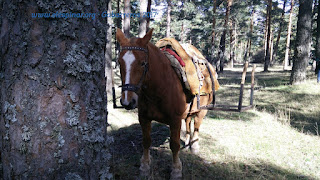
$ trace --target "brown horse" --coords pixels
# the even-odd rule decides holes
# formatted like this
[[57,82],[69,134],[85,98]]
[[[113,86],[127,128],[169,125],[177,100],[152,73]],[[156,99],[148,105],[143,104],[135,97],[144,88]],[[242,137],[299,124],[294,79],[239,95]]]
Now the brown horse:
[[[179,158],[181,119],[187,119],[187,125],[191,123],[189,122],[191,115],[195,115],[195,132],[198,132],[203,116],[206,114],[207,110],[195,110],[195,107],[191,107],[190,104],[192,97],[185,93],[184,89],[177,75],[166,56],[154,45],[149,42],[152,36],[152,29],[142,38],[126,38],[121,30],[117,29],[116,37],[121,46],[121,50],[119,58],[122,86],[121,104],[127,109],[133,109],[138,107],[138,112],[139,122],[141,126],[143,135],[143,154],[141,160],[140,171],[142,175],[149,175],[151,161],[149,149],[151,145],[151,121],[154,120],[169,125],[170,129],[170,146],[173,157],[173,162],[171,175],[171,179],[182,179],[182,165]],[[208,94],[207,96],[203,96],[201,105],[205,105],[211,102],[212,98],[212,94]],[[199,135],[195,133],[194,137]]]

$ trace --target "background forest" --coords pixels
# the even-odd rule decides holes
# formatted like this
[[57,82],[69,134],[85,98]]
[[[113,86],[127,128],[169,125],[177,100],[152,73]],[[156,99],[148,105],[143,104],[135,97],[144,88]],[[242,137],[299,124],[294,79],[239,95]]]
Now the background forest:
[[[270,17],[270,43],[269,47],[271,55],[271,64],[283,64],[285,59],[288,31],[288,26],[291,26],[292,30],[287,60],[287,63],[291,63],[290,59],[293,54],[298,12],[298,1],[280,0],[271,2],[271,14],[268,13],[268,5],[269,1],[260,0],[244,1],[234,0],[224,1],[220,0],[208,1],[169,1],[150,1],[151,5],[151,12],[156,12],[156,16],[150,18],[150,28],[154,28],[153,43],[158,40],[167,36],[173,37],[182,42],[188,42],[193,44],[212,62],[216,62],[222,46],[225,46],[224,58],[230,67],[235,62],[241,63],[245,60],[249,59],[255,62],[264,62],[268,36],[268,18]],[[133,36],[137,36],[139,32],[139,18],[131,18],[130,32]],[[140,12],[140,3],[149,3],[146,1],[130,1],[131,12],[136,13]],[[318,1],[316,0],[313,5],[313,33],[315,38]],[[121,13],[124,7],[121,0],[112,2],[112,11]],[[114,18],[111,25],[113,28],[113,33],[115,33],[115,27],[123,25],[123,20],[119,18]],[[311,46],[314,50],[315,43]],[[120,1],[120,6],[116,5]],[[117,57],[113,56],[114,60]]]

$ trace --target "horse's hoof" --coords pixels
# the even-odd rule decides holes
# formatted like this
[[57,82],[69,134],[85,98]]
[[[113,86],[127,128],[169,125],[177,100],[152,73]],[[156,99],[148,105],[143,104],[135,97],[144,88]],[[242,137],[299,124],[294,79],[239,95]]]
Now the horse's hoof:
[[188,134],[186,135],[185,146],[189,146],[190,144],[190,134]]
[[172,170],[170,178],[172,180],[181,180],[182,178],[182,164],[179,158],[177,162],[173,164]]
[[198,154],[200,149],[200,146],[198,142],[194,142],[196,143],[192,144],[191,148],[191,152],[194,154]]
[[173,169],[171,173],[170,180],[182,180],[182,170],[177,169]]

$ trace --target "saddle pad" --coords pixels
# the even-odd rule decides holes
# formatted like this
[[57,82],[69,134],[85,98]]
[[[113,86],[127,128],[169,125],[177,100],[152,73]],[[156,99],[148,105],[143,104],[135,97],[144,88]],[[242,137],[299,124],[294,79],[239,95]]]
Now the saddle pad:
[[173,38],[166,38],[159,40],[156,44],[156,45],[159,49],[160,48],[170,45],[177,53],[181,58],[185,64],[185,68],[186,76],[190,86],[191,93],[194,95],[199,94],[199,89],[200,81],[199,81],[196,69],[192,61],[192,60],[185,51],[178,41]]
[[167,52],[175,57],[175,59],[177,59],[181,66],[184,67],[185,67],[185,63],[183,61],[175,52],[168,48],[165,47],[160,50],[164,51],[168,51]]
[[184,88],[188,90],[189,92],[190,90],[190,86],[187,79],[186,75],[185,70],[181,65],[180,62],[178,62],[175,56],[171,54],[167,51],[162,51],[167,57],[170,60],[172,68],[174,69],[178,76]]

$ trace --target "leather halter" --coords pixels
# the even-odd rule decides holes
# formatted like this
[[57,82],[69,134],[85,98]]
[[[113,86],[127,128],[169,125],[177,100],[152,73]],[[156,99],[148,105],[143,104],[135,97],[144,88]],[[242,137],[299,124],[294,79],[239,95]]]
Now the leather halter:
[[138,84],[136,85],[130,84],[126,84],[119,87],[122,87],[122,92],[125,91],[130,91],[134,92],[138,94],[141,88],[143,81],[144,80],[149,68],[148,65],[148,61],[147,63],[148,57],[148,49],[140,47],[130,46],[123,46],[125,47],[121,47],[120,51],[127,50],[137,50],[145,52],[147,56],[146,57],[145,61],[142,63],[142,67],[144,67],[143,75],[141,77]]

